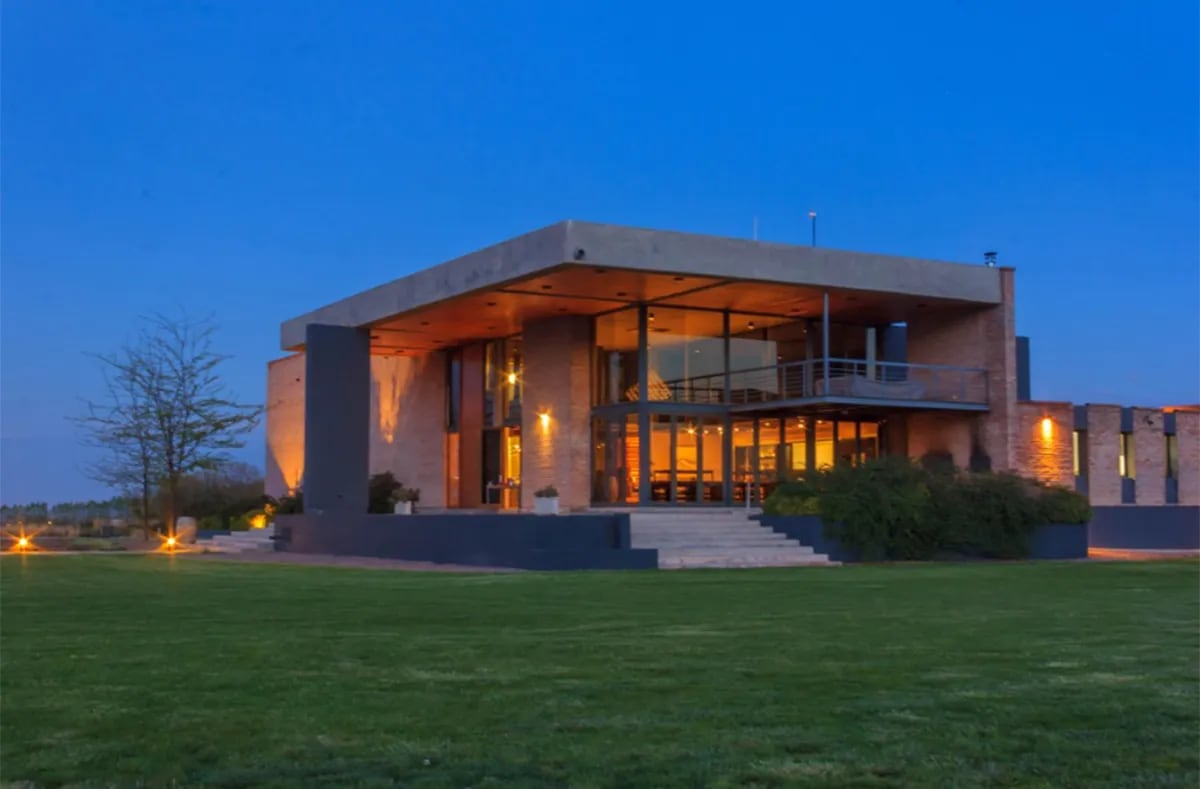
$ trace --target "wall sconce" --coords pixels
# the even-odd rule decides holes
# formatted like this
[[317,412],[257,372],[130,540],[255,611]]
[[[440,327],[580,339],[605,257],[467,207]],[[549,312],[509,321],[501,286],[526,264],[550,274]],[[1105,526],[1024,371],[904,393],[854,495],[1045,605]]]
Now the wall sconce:
[[1048,417],[1044,417],[1041,421],[1041,433],[1043,440],[1049,441],[1053,435],[1053,421]]
[[550,415],[547,410],[543,410],[538,413],[538,417],[542,430],[548,430],[550,425]]

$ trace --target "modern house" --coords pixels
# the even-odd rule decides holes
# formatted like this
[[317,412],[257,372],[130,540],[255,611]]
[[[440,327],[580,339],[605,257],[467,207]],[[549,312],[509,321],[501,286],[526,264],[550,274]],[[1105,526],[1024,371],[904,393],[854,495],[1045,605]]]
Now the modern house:
[[292,354],[269,364],[267,487],[276,497],[304,485],[306,510],[364,512],[367,474],[387,470],[420,493],[422,508],[527,510],[537,489],[554,485],[564,508],[731,507],[759,501],[782,475],[883,454],[944,454],[963,467],[1011,470],[1087,490],[1095,503],[1200,504],[1200,412],[1029,402],[1028,342],[1014,334],[1014,269],[565,221],[425,269],[287,321],[281,327],[281,347]]

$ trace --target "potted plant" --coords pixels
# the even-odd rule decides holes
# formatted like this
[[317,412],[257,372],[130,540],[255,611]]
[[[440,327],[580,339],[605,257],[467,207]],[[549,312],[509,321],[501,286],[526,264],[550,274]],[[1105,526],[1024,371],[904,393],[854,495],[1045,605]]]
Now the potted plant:
[[394,513],[399,514],[410,515],[413,513],[414,505],[419,499],[419,489],[402,487],[395,489],[394,498]]
[[552,484],[535,491],[534,512],[540,515],[559,515],[559,495],[557,490]]

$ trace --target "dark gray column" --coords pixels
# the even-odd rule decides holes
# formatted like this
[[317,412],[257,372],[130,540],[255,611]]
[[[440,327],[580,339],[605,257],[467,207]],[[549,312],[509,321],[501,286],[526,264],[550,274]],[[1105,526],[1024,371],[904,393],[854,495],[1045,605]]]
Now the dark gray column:
[[367,494],[370,417],[370,367],[369,334],[358,328],[310,324],[306,328],[305,435],[304,509],[308,513],[366,513]]

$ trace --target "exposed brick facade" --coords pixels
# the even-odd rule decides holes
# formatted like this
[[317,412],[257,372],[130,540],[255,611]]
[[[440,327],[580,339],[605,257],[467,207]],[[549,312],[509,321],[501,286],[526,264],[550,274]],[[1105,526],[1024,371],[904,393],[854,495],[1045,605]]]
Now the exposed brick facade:
[[1101,506],[1121,504],[1121,478],[1119,472],[1121,412],[1121,406],[1088,404],[1087,409],[1087,445],[1088,493],[1091,504]]
[[907,454],[913,458],[920,458],[929,453],[950,453],[953,457],[955,465],[961,468],[969,468],[972,446],[972,435],[977,418],[972,414],[965,414],[946,412],[919,412],[908,415],[905,421],[907,428]]
[[[532,508],[534,490],[553,484],[560,493],[560,506],[566,508],[586,507],[590,502],[591,390],[591,319],[585,316],[563,316],[526,324],[522,334],[524,393],[522,417],[522,507]],[[544,428],[539,417],[542,412],[548,414],[549,422]]]
[[370,437],[370,473],[391,471],[402,485],[420,489],[420,504],[431,507],[445,507],[445,362],[443,352],[432,352],[421,356],[407,357],[372,356],[371,412],[373,421]]
[[[974,418],[978,423],[977,438],[995,470],[1012,470],[1015,464],[1014,449],[1018,429],[1016,415],[1016,354],[1013,269],[998,269],[1001,284],[1002,303],[993,307],[952,312],[922,313],[908,320],[908,360],[913,363],[981,367],[987,370],[988,411]],[[918,429],[943,427],[954,433],[943,438],[914,436],[914,420],[910,419],[909,454],[915,456],[922,454],[913,447],[961,442],[962,425],[960,420],[915,420]],[[955,450],[956,462],[962,451]],[[972,454],[968,446],[966,459]]]
[[301,486],[304,468],[304,405],[305,355],[297,354],[269,362],[266,407],[266,458],[265,493],[278,498]]
[[1179,462],[1179,476],[1178,483],[1179,505],[1200,505],[1200,411],[1177,411],[1175,415]]
[[1071,403],[1030,401],[1018,403],[1016,438],[1014,444],[1015,472],[1050,484],[1074,488],[1073,447],[1074,412]]
[[[373,356],[371,360],[371,423],[369,467],[372,473],[390,470],[402,484],[421,489],[421,504],[434,507],[445,506],[444,368],[440,352],[418,357],[395,357]],[[304,442],[305,356],[299,354],[270,362],[268,366],[266,489],[268,495],[279,497],[303,485]]]
[[1163,431],[1163,413],[1161,409],[1133,408],[1133,435],[1135,459],[1136,481],[1136,504],[1155,505],[1165,505],[1166,443]]

